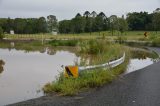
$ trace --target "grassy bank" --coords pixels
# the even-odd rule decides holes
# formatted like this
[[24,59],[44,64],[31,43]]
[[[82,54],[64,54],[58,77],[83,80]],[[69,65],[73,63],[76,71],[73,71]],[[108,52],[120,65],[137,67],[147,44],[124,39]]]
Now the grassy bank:
[[[119,36],[125,36],[128,40],[145,40],[144,37],[144,32],[147,32],[145,31],[128,31],[124,33],[121,35],[120,32],[116,31],[115,30],[114,35],[109,31],[104,31],[102,32],[93,32],[90,36],[90,33],[86,33],[74,34],[60,34],[56,35],[46,34],[17,34],[13,35],[7,34],[6,33],[5,38],[10,39],[39,39],[37,40],[46,39],[51,39],[55,40],[66,39],[79,39],[77,40],[81,39],[83,40],[86,39],[105,39],[103,38],[110,39],[116,39],[118,35]],[[148,33],[148,37],[155,36],[160,36],[160,31],[157,32],[157,33],[154,31],[147,31]]]
[[[128,63],[129,59],[129,51],[126,47],[118,46],[115,44],[110,44],[105,42],[106,44],[105,46],[103,41],[89,41],[88,44],[82,43],[86,45],[87,46],[82,46],[81,50],[81,53],[96,55],[101,55],[101,56],[105,54],[105,56],[111,57],[121,53],[121,51],[125,51],[127,55],[124,63],[112,69],[105,69],[107,70],[102,69],[98,69],[87,71],[85,71],[81,72],[78,78],[71,78],[73,77],[68,78],[64,78],[63,73],[61,73],[57,79],[51,83],[46,84],[44,88],[43,89],[45,93],[57,92],[63,95],[71,95],[69,96],[75,95],[80,92],[84,90],[86,90],[90,88],[94,88],[102,86],[105,84],[112,82],[114,79],[118,77],[118,75],[124,72]],[[111,52],[109,54],[109,51],[113,51]],[[99,46],[102,46],[100,49]],[[103,45],[100,44],[103,43]],[[104,56],[103,58],[105,58]],[[106,61],[108,61],[107,59]]]

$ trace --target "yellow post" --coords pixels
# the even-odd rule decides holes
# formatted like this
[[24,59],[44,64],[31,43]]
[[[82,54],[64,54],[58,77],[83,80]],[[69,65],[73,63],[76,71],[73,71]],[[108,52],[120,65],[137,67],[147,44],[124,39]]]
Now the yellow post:
[[78,76],[78,66],[65,66],[64,75],[66,77],[72,77],[77,78]]

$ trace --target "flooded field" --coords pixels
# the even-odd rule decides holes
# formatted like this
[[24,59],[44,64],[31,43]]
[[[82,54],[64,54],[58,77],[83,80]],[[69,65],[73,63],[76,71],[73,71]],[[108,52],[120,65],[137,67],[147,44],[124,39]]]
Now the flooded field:
[[0,60],[1,60],[5,63],[2,67],[0,71],[0,106],[3,105],[22,101],[27,100],[33,98],[39,97],[44,95],[42,90],[41,90],[43,86],[47,83],[52,81],[55,80],[56,76],[62,71],[61,65],[70,65],[74,64],[74,63],[76,56],[75,54],[68,51],[58,51],[52,55],[49,55],[47,49],[44,53],[36,52],[26,52],[22,50],[18,50],[12,49],[11,50],[5,49],[0,49]]
[[[78,57],[73,53],[69,51],[65,50],[51,50],[47,48],[42,51],[32,51],[18,50],[11,48],[13,49],[0,49],[0,101],[0,105],[3,105],[10,104],[22,101],[39,97],[45,95],[42,90],[42,87],[47,83],[55,80],[59,73],[63,71],[62,67],[60,66],[65,65],[72,65],[76,64]],[[133,50],[131,54],[132,54],[132,60],[131,58],[130,63],[126,72],[127,73],[129,73],[154,63],[156,58],[155,55],[152,55],[153,53],[141,50],[135,51],[137,50]],[[81,62],[86,64],[87,62],[92,60],[93,61],[94,59],[89,60],[86,58],[82,57]]]

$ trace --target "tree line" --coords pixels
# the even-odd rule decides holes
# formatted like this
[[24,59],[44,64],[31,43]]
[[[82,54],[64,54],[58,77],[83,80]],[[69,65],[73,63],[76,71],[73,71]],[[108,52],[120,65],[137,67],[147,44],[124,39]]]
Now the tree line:
[[122,33],[128,30],[134,31],[141,30],[145,31],[146,30],[159,31],[160,29],[160,8],[158,8],[150,14],[146,12],[136,12],[128,13],[125,18],[124,16],[119,17],[115,15],[110,15],[112,16],[107,17],[103,12],[97,13],[94,11],[90,13],[89,11],[85,11],[84,14],[77,13],[77,15],[73,18],[69,20],[63,20],[58,22],[56,16],[52,15],[47,16],[47,18],[43,17],[37,18],[17,18],[13,19],[7,18],[0,18],[0,30],[9,34],[10,30],[14,30],[16,34],[25,34],[44,33],[48,33],[53,31],[57,31],[60,33],[66,33],[64,34],[73,33],[88,33],[104,31],[111,31],[113,35],[114,31],[119,31]]
[[13,19],[9,18],[0,18],[0,25],[1,29],[0,27],[1,31],[3,28],[3,32],[10,33],[10,30],[14,30],[15,33],[20,34],[30,34],[41,33],[45,33],[52,32],[52,30],[56,29],[57,31],[57,21],[56,16],[52,15],[48,15],[50,16],[47,16],[47,20],[45,17],[35,18],[17,18]]
[[91,14],[89,11],[84,12],[83,16],[79,13],[73,18],[70,20],[63,20],[59,22],[59,32],[62,33],[74,33],[95,32],[106,31],[111,31],[113,35],[114,31],[119,31],[122,33],[128,30],[133,31],[143,31],[147,30],[154,31],[159,31],[160,29],[160,8],[158,8],[152,13],[142,12],[138,12],[128,13],[125,19],[124,16],[120,17],[116,16],[117,15],[112,15],[109,17],[108,17],[102,12],[101,11],[98,15],[94,10]]

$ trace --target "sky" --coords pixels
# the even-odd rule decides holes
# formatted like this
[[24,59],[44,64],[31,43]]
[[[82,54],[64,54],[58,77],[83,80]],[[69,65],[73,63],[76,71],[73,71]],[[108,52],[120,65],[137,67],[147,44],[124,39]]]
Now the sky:
[[120,16],[125,15],[129,12],[136,12],[145,11],[149,13],[152,13],[156,8],[160,8],[160,0],[0,0],[0,18],[8,18],[6,17],[14,18],[28,18],[35,17],[35,18],[43,16],[45,17],[49,15],[54,15],[56,16],[58,20],[70,19],[74,17],[77,13],[79,13],[83,14],[86,10],[91,11],[89,12],[95,11],[98,13],[102,11],[103,12],[109,17],[111,15],[115,15]]

